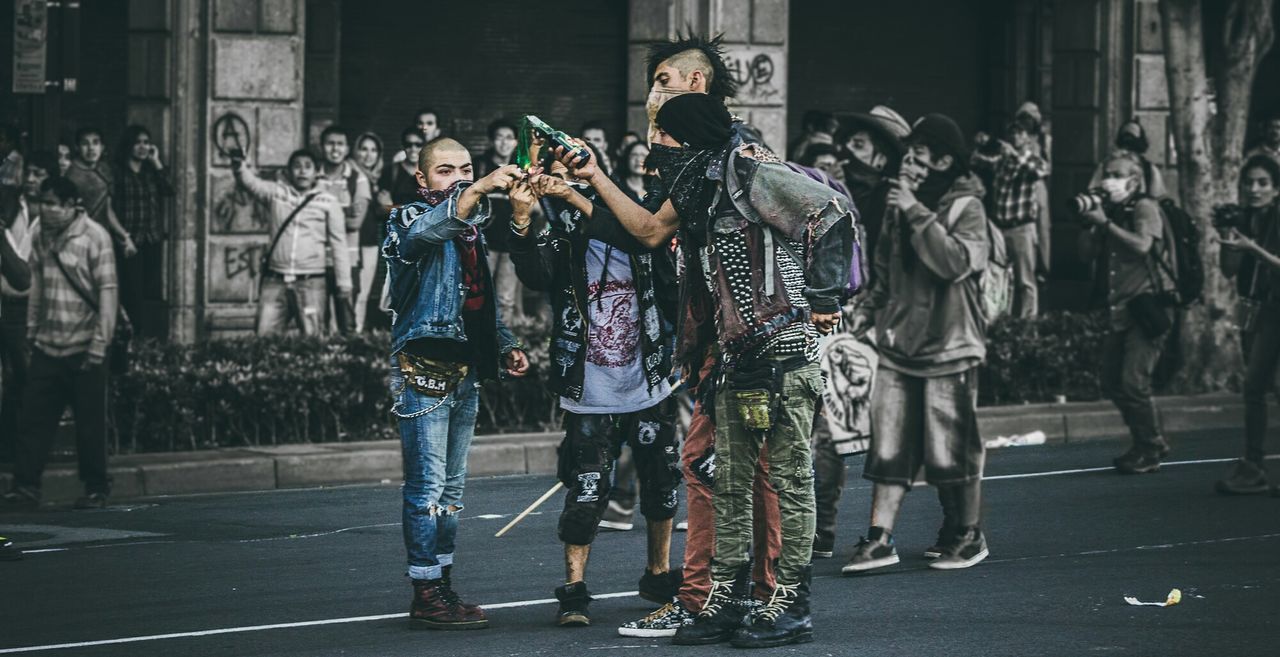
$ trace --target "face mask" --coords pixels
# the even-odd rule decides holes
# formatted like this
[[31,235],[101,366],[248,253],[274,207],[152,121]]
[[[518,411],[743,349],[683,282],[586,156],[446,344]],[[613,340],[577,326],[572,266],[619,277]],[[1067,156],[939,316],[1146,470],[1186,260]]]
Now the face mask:
[[40,217],[41,225],[52,234],[59,234],[67,228],[78,217],[78,210],[74,208],[70,208],[61,206],[46,206]]
[[1136,186],[1136,182],[1131,178],[1118,179],[1114,178],[1107,178],[1101,181],[1100,186],[1105,192],[1112,203],[1118,204],[1124,202],[1133,192]]
[[421,198],[429,205],[434,207],[442,204],[448,200],[455,192],[461,180],[457,180],[444,190],[428,190],[424,188],[419,188],[418,192]]
[[692,93],[688,91],[662,88],[651,90],[646,102],[646,111],[649,121],[648,142],[652,144],[657,142],[657,129],[656,118],[659,110],[666,102],[675,97],[687,93]]

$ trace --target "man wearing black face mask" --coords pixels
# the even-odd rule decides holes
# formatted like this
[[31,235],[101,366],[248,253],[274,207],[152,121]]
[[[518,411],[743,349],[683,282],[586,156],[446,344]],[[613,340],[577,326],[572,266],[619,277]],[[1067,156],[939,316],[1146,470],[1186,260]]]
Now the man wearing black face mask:
[[1115,143],[1116,149],[1108,158],[1099,163],[1089,183],[1089,189],[1099,189],[1105,177],[1104,168],[1110,157],[1127,156],[1136,159],[1142,167],[1144,187],[1147,195],[1157,200],[1167,197],[1167,191],[1160,169],[1144,156],[1149,148],[1149,142],[1141,123],[1135,118],[1124,123],[1118,132]]
[[959,127],[948,117],[934,113],[919,119],[907,141],[909,148],[897,187],[890,193],[882,240],[875,255],[875,276],[870,296],[850,323],[855,332],[874,322],[881,357],[872,402],[873,434],[863,476],[874,482],[870,531],[857,545],[843,573],[856,574],[899,562],[891,534],[901,504],[922,466],[927,481],[937,487],[945,521],[934,546],[925,552],[934,569],[968,568],[988,556],[986,541],[980,529],[980,486],[985,458],[976,420],[977,368],[985,357],[986,321],[978,302],[981,294],[978,276],[989,264],[992,236],[982,204],[983,186],[967,168],[969,153]]
[[844,160],[845,182],[860,213],[866,233],[864,244],[865,255],[873,259],[890,188],[889,178],[896,174],[905,149],[900,141],[910,133],[910,126],[904,118],[889,107],[878,105],[865,114],[854,114],[843,117],[841,130],[837,134],[837,141],[847,154]]

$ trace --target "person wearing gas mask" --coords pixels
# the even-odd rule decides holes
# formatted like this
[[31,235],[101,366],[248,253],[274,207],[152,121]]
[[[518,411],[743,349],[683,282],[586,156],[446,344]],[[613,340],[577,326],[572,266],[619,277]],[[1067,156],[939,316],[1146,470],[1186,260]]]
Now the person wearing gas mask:
[[[1143,171],[1143,180],[1147,195],[1157,200],[1167,197],[1167,191],[1160,168],[1154,165],[1146,156],[1150,145],[1144,129],[1140,122],[1135,118],[1123,123],[1115,139],[1116,150],[1111,155],[1131,155],[1139,162]],[[1097,189],[1104,178],[1106,160],[1095,169],[1089,184],[1090,189]]]
[[1076,206],[1083,221],[1090,227],[1106,264],[1098,269],[1104,277],[1110,329],[1104,341],[1100,378],[1103,394],[1117,406],[1130,432],[1133,446],[1112,462],[1120,473],[1132,474],[1156,472],[1170,449],[1158,425],[1151,389],[1152,376],[1174,317],[1167,298],[1174,285],[1167,272],[1173,271],[1170,240],[1166,240],[1164,222],[1159,204],[1146,193],[1143,163],[1131,153],[1117,152],[1105,162],[1097,196],[1086,194],[1076,198]]
[[844,181],[859,211],[865,233],[863,241],[864,256],[873,260],[890,189],[892,177],[896,175],[904,150],[901,140],[910,133],[910,124],[897,112],[885,105],[877,105],[865,114],[854,114],[841,117],[841,128],[836,137],[846,156],[842,158],[845,172]]
[[927,481],[937,487],[945,518],[936,543],[924,553],[932,568],[945,570],[971,567],[989,556],[980,523],[981,480],[986,457],[976,419],[978,367],[986,356],[986,321],[980,307],[979,275],[989,264],[992,237],[981,199],[985,189],[968,167],[969,151],[958,125],[946,115],[930,114],[918,120],[906,141],[908,148],[897,184],[889,194],[882,241],[876,252],[874,284],[867,300],[855,314],[849,328],[856,332],[874,324],[881,357],[872,399],[873,432],[863,477],[874,482],[870,528],[841,572],[855,575],[899,562],[892,534],[902,502],[921,468]]
[[1264,494],[1270,485],[1277,495],[1280,489],[1269,483],[1266,469],[1267,393],[1280,394],[1280,162],[1265,155],[1254,155],[1242,166],[1239,183],[1241,206],[1230,206],[1235,212],[1218,211],[1215,223],[1220,235],[1222,271],[1234,279],[1239,296],[1237,317],[1245,359],[1243,390],[1245,409],[1245,457],[1235,463],[1232,474],[1216,483],[1216,491],[1225,494]]

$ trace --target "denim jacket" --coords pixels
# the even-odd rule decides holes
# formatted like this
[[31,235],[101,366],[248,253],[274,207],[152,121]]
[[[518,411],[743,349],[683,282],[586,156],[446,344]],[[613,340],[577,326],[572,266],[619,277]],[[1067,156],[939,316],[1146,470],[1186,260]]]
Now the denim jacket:
[[[457,217],[457,205],[460,194],[472,183],[463,181],[445,203],[433,207],[423,202],[408,203],[393,210],[387,224],[387,236],[381,250],[388,267],[392,321],[392,353],[399,353],[409,341],[425,338],[467,341],[461,312],[466,293],[460,257],[454,240],[471,226],[481,227],[490,216],[489,200],[482,197],[470,218]],[[484,312],[493,317],[500,355],[519,347],[518,342],[504,324],[495,307],[492,280],[487,264],[482,233],[477,241],[478,261],[487,289]]]

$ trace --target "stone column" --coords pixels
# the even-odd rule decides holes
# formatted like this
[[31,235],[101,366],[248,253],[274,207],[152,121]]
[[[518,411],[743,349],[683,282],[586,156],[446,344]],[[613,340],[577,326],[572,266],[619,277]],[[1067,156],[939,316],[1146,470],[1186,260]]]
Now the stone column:
[[303,90],[305,3],[301,0],[210,0],[207,4],[207,96],[204,119],[197,132],[205,142],[203,204],[208,218],[202,236],[204,331],[217,336],[253,329],[260,258],[269,240],[266,208],[253,203],[234,183],[229,159],[223,151],[238,143],[260,175],[270,178],[286,165],[290,152],[305,145]]

